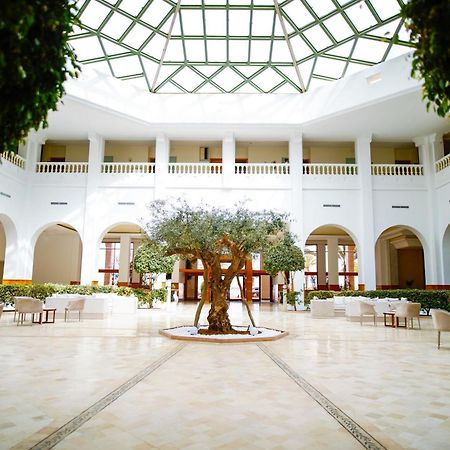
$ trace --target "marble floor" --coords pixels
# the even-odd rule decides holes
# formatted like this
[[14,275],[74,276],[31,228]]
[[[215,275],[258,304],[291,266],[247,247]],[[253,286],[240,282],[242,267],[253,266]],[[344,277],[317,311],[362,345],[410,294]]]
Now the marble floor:
[[[436,346],[437,337],[429,318],[421,319],[422,329],[396,329],[348,321],[343,317],[313,319],[308,312],[285,312],[270,304],[254,305],[254,314],[258,324],[290,331],[287,337],[275,342],[232,344],[197,343],[173,341],[157,334],[160,328],[192,323],[196,305],[179,303],[167,309],[141,310],[135,315],[112,316],[108,319],[66,323],[60,319],[53,324],[15,326],[11,313],[4,313],[0,320],[0,375],[0,449],[231,449],[450,449],[450,334],[443,334],[443,345],[439,351]],[[234,325],[247,324],[248,320],[240,303],[231,303],[230,312]]]

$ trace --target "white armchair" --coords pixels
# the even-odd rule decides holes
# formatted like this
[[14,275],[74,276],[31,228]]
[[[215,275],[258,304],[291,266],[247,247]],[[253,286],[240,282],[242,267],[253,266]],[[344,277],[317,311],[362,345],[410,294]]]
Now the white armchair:
[[80,322],[81,320],[81,313],[84,309],[85,305],[85,298],[80,298],[78,299],[69,301],[66,307],[65,308],[65,321],[68,321],[70,317],[70,312],[73,311],[78,311],[79,319]]
[[434,327],[438,332],[438,349],[440,349],[440,335],[441,331],[450,332],[450,312],[443,310],[435,309],[431,309],[431,313]]
[[421,305],[420,303],[404,302],[400,302],[397,306],[396,304],[395,315],[396,319],[401,318],[405,318],[407,327],[408,327],[408,323],[412,329],[413,327],[413,319],[417,317],[418,324],[420,330],[420,315]]
[[362,321],[364,316],[371,316],[373,317],[373,321],[375,326],[377,325],[376,320],[377,313],[373,304],[370,304],[364,301],[358,300],[357,305],[359,312],[360,321],[360,325],[362,325]]
[[15,305],[15,313],[18,314],[17,321],[17,325],[22,324],[26,318],[26,314],[30,313],[32,322],[33,322],[33,318],[34,314],[42,314],[43,310],[43,302],[37,299],[30,297],[14,297]]

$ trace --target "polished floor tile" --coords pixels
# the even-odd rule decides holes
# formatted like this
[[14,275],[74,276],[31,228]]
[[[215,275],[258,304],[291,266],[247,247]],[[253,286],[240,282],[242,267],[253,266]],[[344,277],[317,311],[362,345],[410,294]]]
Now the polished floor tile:
[[[444,334],[442,350],[436,349],[436,335],[428,318],[422,320],[422,330],[395,329],[346,321],[344,317],[313,319],[308,312],[285,312],[266,304],[254,307],[255,318],[260,325],[289,330],[287,337],[275,342],[240,344],[182,343],[164,338],[157,333],[160,328],[192,323],[195,305],[181,304],[160,310],[139,310],[137,315],[113,316],[107,319],[65,323],[58,320],[55,324],[15,326],[10,313],[3,314],[0,324],[2,382],[0,386],[0,449],[50,448],[50,444],[60,449],[307,449],[343,449],[364,448],[352,429],[359,427],[375,444],[368,443],[365,448],[412,449],[445,449],[450,441],[450,334]],[[231,303],[230,314],[234,324],[248,324],[248,319],[240,303]],[[347,429],[330,412],[330,408],[350,419]],[[79,421],[90,414],[85,423]],[[324,397],[325,405],[317,400]],[[207,311],[202,314],[204,323]]]

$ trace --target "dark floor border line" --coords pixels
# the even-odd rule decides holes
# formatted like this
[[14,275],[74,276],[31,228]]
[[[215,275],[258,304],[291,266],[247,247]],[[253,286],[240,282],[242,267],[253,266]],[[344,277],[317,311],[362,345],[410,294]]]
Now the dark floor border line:
[[264,344],[257,344],[258,347],[271,359],[298,385],[329,414],[337,421],[356,439],[361,443],[363,447],[369,450],[388,450],[363,428],[353,420],[338,407],[309,383]]
[[88,408],[32,447],[29,450],[46,450],[52,448],[64,439],[70,434],[75,431],[92,418],[145,378],[183,349],[187,345],[183,343],[167,353],[143,369],[138,373],[123,384],[108,394]]

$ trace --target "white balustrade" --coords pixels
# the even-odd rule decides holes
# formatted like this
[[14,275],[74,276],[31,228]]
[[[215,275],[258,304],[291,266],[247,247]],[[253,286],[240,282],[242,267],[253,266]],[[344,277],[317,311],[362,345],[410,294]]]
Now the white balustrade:
[[342,164],[320,163],[309,163],[307,164],[303,164],[303,174],[306,175],[358,175],[358,164]]
[[235,165],[235,174],[242,175],[289,175],[290,171],[290,167],[288,163],[239,163]]
[[40,162],[36,164],[36,172],[39,173],[72,173],[88,173],[88,162]]
[[436,171],[437,172],[438,172],[445,169],[445,168],[450,167],[450,154],[442,158],[435,163]]
[[419,164],[408,164],[404,165],[394,164],[372,164],[372,175],[381,176],[423,176],[423,166]]
[[1,158],[23,169],[25,164],[25,159],[15,153],[10,151],[11,152],[4,152],[1,154]]
[[222,173],[222,163],[168,163],[168,174],[184,175],[188,174],[189,175],[218,174]]
[[103,163],[101,166],[101,173],[110,174],[126,174],[130,173],[141,174],[155,174],[155,163],[133,162],[118,162],[116,163]]

